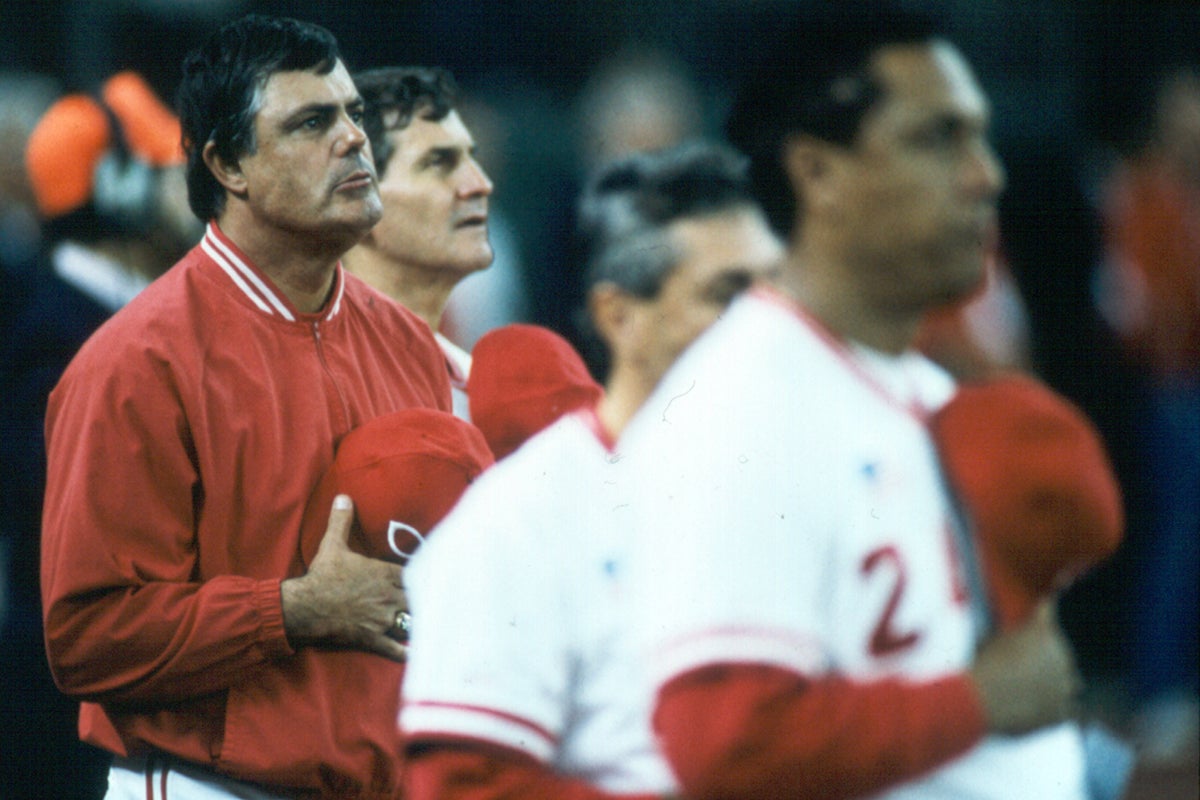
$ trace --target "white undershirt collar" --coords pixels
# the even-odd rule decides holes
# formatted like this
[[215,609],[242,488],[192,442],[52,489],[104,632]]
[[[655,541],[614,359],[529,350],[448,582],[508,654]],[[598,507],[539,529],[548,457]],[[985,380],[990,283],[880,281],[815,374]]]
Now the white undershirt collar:
[[62,280],[80,291],[111,312],[119,310],[148,285],[149,281],[144,277],[131,272],[115,261],[95,251],[73,242],[63,242],[54,249],[51,256],[53,270]]

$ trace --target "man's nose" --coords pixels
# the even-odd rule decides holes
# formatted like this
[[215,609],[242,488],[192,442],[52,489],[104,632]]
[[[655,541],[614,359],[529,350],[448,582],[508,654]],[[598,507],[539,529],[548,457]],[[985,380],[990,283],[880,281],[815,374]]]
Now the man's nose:
[[485,196],[490,196],[494,188],[493,183],[482,166],[472,157],[465,164],[465,176],[459,188],[460,197]]

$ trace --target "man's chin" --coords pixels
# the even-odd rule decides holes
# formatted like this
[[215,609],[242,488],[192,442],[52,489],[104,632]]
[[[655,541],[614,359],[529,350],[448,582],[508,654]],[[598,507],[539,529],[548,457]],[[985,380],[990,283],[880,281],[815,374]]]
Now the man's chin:
[[494,263],[494,252],[489,247],[484,255],[479,259],[476,271],[487,269]]
[[328,222],[323,226],[319,235],[324,239],[344,252],[361,242],[370,232],[378,221],[378,217],[371,214],[361,214],[357,215],[344,215]]
[[934,304],[939,307],[951,306],[967,302],[982,292],[985,286],[986,272],[982,264],[963,269],[956,273],[955,280],[946,282],[940,297]]
[[464,275],[482,271],[488,269],[492,264],[494,260],[494,253],[490,246],[482,250],[466,256],[458,261],[459,269]]
[[361,207],[354,209],[347,209],[346,213],[342,215],[342,222],[349,229],[353,230],[359,238],[366,235],[382,218],[382,205],[378,203],[364,203]]

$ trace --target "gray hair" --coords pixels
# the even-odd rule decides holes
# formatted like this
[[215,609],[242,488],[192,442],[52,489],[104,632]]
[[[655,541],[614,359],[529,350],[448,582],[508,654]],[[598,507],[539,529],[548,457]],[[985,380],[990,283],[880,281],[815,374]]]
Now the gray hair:
[[748,184],[746,159],[726,145],[704,142],[689,142],[668,149],[637,153],[609,162],[594,173],[582,195],[579,208],[580,231],[587,253],[586,286],[609,281],[634,296],[653,299],[681,257],[669,240],[668,229],[677,220],[714,214],[737,208],[756,205]]

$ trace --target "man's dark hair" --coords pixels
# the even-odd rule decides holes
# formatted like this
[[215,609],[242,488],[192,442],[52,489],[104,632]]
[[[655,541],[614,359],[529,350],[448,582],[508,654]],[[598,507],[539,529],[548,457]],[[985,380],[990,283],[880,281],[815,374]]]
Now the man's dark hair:
[[807,9],[793,18],[757,69],[746,79],[737,95],[726,124],[726,135],[732,144],[751,158],[750,177],[754,192],[775,231],[786,238],[792,231],[800,201],[793,193],[782,164],[783,147],[789,135],[804,134],[836,145],[851,146],[857,138],[864,115],[882,98],[883,88],[871,71],[871,61],[883,47],[928,42],[943,36],[943,31],[932,16],[884,2],[833,1]]
[[609,281],[632,295],[648,299],[655,297],[681,256],[671,244],[667,228],[678,220],[715,214],[741,207],[756,206],[748,185],[746,159],[725,145],[703,142],[691,142],[668,149],[634,154],[616,160],[598,169],[585,188],[580,204],[580,237],[588,253],[587,286]]
[[334,36],[321,26],[292,19],[251,14],[225,25],[184,59],[182,80],[177,94],[177,108],[183,132],[183,144],[187,157],[187,180],[190,209],[204,222],[217,216],[224,209],[225,190],[205,165],[202,153],[208,142],[214,142],[219,157],[231,162],[256,149],[254,122],[261,100],[261,91],[274,73],[286,71],[313,71],[324,76],[334,69],[341,56]]
[[438,121],[444,118],[453,110],[458,99],[458,88],[451,72],[437,67],[412,66],[408,67],[387,67],[368,70],[354,74],[354,81],[364,101],[364,129],[370,141],[377,172],[380,176],[384,174],[394,149],[387,132],[405,128],[417,114],[426,119]]

